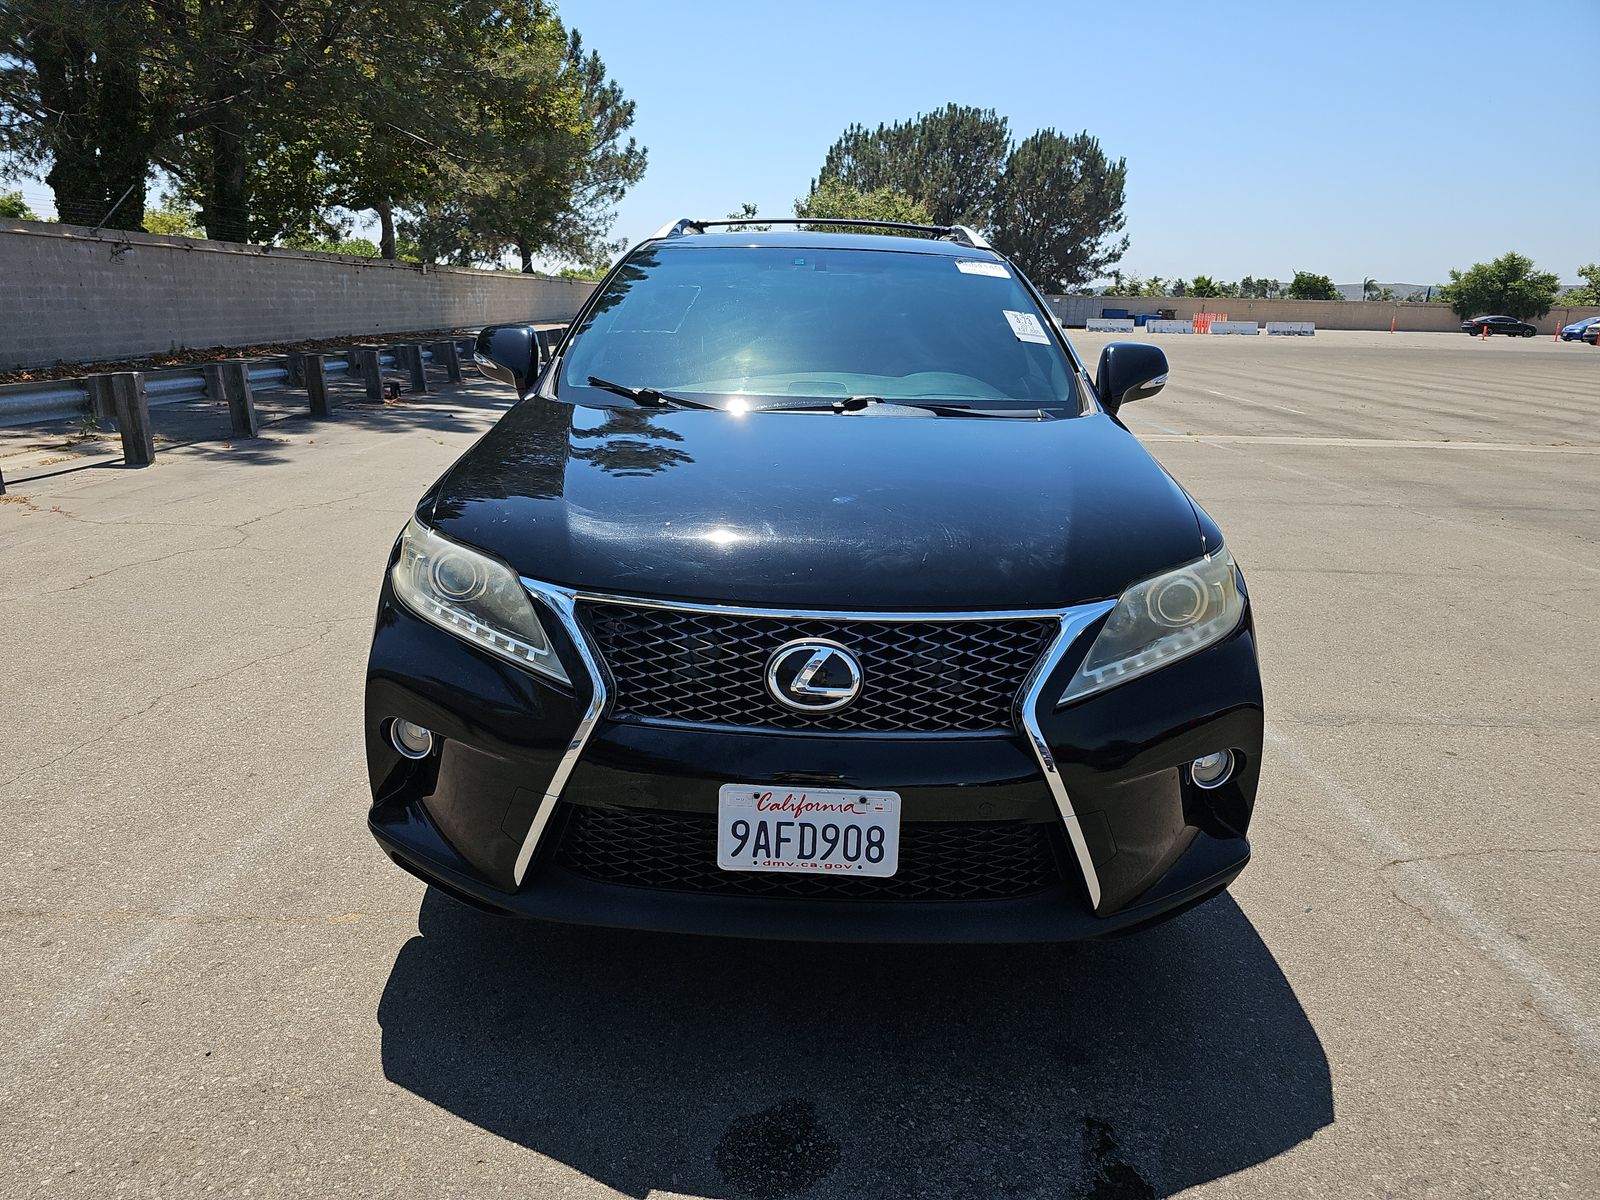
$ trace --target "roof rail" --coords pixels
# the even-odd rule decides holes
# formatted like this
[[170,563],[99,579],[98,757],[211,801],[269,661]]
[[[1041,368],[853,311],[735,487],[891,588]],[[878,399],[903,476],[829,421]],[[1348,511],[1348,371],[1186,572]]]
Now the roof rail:
[[973,229],[963,225],[942,226],[851,218],[769,218],[754,216],[737,218],[701,220],[682,218],[669,223],[656,232],[652,240],[706,232],[709,227],[747,226],[753,224],[858,227],[915,231],[929,234],[977,249],[992,249],[990,243]]

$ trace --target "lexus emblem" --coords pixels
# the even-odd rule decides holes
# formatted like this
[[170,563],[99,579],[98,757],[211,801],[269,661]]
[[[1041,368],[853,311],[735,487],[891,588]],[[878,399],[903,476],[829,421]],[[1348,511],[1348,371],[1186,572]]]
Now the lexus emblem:
[[788,709],[808,713],[825,713],[844,708],[858,697],[862,684],[861,668],[854,654],[842,645],[822,639],[803,639],[784,644],[774,651],[769,659],[765,675],[766,688],[774,700]]

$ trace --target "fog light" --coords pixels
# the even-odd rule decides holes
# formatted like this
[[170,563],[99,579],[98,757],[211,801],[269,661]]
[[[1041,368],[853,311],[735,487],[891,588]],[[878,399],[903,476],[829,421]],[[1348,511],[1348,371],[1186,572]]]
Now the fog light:
[[1192,781],[1197,786],[1204,789],[1216,788],[1228,780],[1234,770],[1234,756],[1231,751],[1224,750],[1212,753],[1198,758],[1191,763],[1190,772]]
[[401,719],[394,719],[390,726],[390,740],[399,753],[410,759],[420,759],[425,757],[433,750],[434,736],[430,730],[415,723]]

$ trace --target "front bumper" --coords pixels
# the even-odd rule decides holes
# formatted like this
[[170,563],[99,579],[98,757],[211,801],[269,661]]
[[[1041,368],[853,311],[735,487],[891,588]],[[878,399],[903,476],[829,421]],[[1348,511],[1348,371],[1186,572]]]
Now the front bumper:
[[[1037,729],[1071,799],[1074,820],[1065,823],[1039,761],[1022,735],[959,737],[827,735],[693,729],[610,720],[601,710],[579,755],[568,754],[594,698],[585,682],[569,691],[519,670],[423,622],[398,603],[384,587],[366,683],[366,735],[373,802],[368,824],[382,847],[402,867],[469,904],[518,915],[611,926],[756,937],[903,942],[1054,941],[1114,934],[1173,915],[1225,888],[1249,860],[1247,833],[1259,771],[1262,725],[1260,684],[1249,612],[1235,635],[1189,659],[1057,711],[1052,701],[1096,631],[1087,627],[1040,684]],[[729,782],[894,790],[902,795],[905,830],[956,853],[991,832],[1008,844],[1033,846],[1026,884],[983,877],[968,862],[957,864],[972,889],[941,888],[935,868],[922,892],[902,850],[902,887],[872,895],[728,893],[741,877],[703,873],[692,850],[670,863],[646,862],[658,848],[641,840],[637,875],[627,860],[589,853],[593,829],[668,828],[690,840],[709,835],[719,785]],[[434,729],[440,749],[421,762],[403,759],[387,742],[386,723],[397,715]],[[1240,765],[1226,785],[1209,792],[1193,787],[1183,768],[1195,758],[1220,748],[1234,749]],[[556,647],[573,679],[587,680],[584,656],[571,644]],[[546,790],[566,758],[570,771],[551,802]]]

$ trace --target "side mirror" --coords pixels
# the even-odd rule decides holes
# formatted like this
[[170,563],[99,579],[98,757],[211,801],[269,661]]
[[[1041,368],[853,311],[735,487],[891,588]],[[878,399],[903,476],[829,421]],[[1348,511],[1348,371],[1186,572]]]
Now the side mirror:
[[1134,342],[1120,342],[1107,345],[1102,351],[1097,369],[1095,386],[1102,406],[1114,416],[1124,403],[1154,395],[1164,387],[1168,374],[1168,363],[1163,350],[1147,344]]
[[478,333],[473,354],[474,363],[485,376],[514,386],[520,396],[536,379],[539,369],[539,354],[537,337],[532,325],[495,325],[485,327]]

